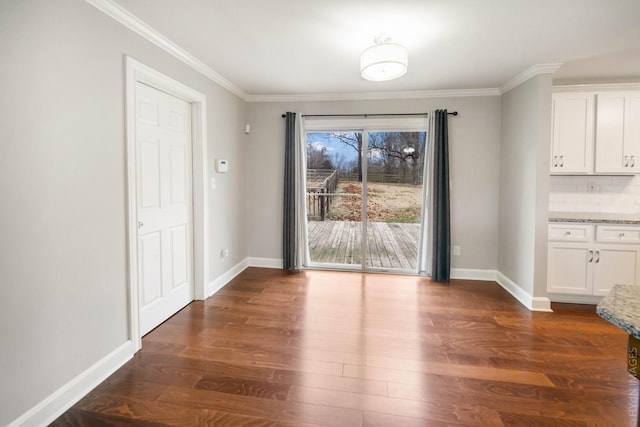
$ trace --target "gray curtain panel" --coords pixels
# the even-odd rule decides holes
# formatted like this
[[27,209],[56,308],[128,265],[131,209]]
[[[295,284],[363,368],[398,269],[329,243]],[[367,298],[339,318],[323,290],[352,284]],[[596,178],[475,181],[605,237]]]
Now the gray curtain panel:
[[283,269],[288,270],[295,270],[296,266],[296,211],[295,196],[296,192],[295,167],[295,131],[296,113],[287,112],[285,116],[285,124],[286,128],[285,137],[284,185],[283,233]]
[[448,282],[450,278],[450,209],[449,176],[448,133],[448,119],[447,110],[436,110],[433,140],[434,145],[433,196],[433,246],[432,269],[432,280],[439,282]]

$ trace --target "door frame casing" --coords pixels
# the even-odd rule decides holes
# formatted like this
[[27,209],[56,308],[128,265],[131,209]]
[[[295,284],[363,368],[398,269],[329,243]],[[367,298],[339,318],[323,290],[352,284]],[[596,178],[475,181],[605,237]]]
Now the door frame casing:
[[133,344],[134,352],[138,351],[142,346],[140,327],[139,287],[138,274],[137,212],[136,114],[136,83],[142,83],[190,103],[191,107],[192,178],[192,262],[194,297],[200,300],[205,299],[208,274],[209,247],[208,240],[208,194],[207,189],[208,175],[206,113],[206,96],[199,92],[141,63],[126,55],[126,127],[128,215],[127,221],[128,245],[129,337]]

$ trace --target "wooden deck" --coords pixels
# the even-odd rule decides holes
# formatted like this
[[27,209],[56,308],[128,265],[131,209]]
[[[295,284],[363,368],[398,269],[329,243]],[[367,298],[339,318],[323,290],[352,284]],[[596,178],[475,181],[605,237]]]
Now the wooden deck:
[[[368,244],[367,267],[412,270],[417,270],[417,261],[418,243],[420,228],[419,224],[370,222],[367,224]],[[343,264],[351,265],[356,264],[361,264],[361,253],[362,223],[353,221],[309,221],[308,225],[310,254],[312,262]]]

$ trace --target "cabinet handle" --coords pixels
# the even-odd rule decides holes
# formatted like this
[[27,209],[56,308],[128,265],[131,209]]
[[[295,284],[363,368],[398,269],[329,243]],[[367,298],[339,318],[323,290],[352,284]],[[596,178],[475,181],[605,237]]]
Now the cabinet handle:
[[618,237],[621,238],[625,236],[626,235],[622,232],[618,234]]
[[588,261],[590,264],[593,260],[594,256],[593,250],[589,250],[590,257]]
[[630,156],[631,162],[631,166],[629,167],[635,167],[635,156]]
[[595,263],[599,263],[600,259],[600,254],[599,250],[594,251],[596,252],[596,258]]
[[560,167],[563,167],[564,165],[564,159],[563,155],[560,155]]
[[558,157],[559,156],[555,155],[553,157],[553,167],[558,167]]
[[629,167],[629,156],[624,156],[624,167]]

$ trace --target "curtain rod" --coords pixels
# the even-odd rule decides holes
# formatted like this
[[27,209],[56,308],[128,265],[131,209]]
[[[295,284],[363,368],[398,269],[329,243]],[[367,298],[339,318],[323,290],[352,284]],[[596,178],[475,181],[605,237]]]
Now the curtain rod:
[[[381,114],[327,114],[307,115],[303,115],[300,117],[366,117],[364,118],[370,117],[393,116],[427,116],[429,113],[383,113]],[[450,115],[457,116],[459,112],[455,111],[453,112],[449,112],[446,114]],[[286,114],[282,114],[282,118],[286,118]]]

